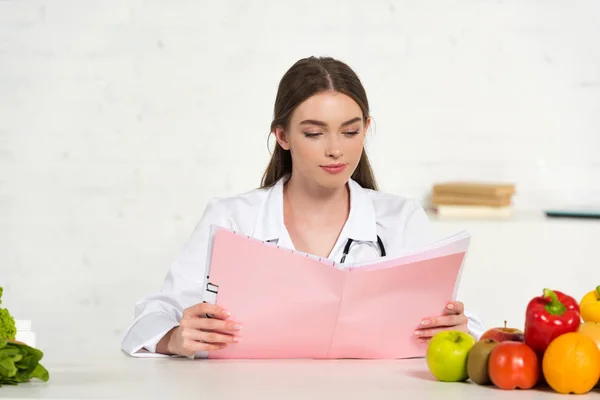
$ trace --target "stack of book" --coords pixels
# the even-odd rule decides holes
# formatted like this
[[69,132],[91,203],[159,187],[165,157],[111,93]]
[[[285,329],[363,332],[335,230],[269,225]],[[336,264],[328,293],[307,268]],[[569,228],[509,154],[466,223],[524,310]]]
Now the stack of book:
[[438,217],[447,218],[507,218],[511,216],[513,212],[513,197],[515,193],[515,185],[510,183],[463,182],[447,182],[435,184],[433,188],[431,201],[433,210]]

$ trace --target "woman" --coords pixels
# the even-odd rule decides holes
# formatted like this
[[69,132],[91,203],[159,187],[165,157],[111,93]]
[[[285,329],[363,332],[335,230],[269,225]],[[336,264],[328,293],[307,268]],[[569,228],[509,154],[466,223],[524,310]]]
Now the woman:
[[[214,199],[209,203],[190,239],[170,269],[160,292],[147,297],[137,304],[135,318],[123,341],[122,349],[130,355],[151,354],[190,356],[202,351],[217,351],[236,341],[242,326],[220,307],[202,302],[207,245],[210,225],[215,224],[262,240],[275,242],[280,246],[336,260],[342,268],[345,262],[366,261],[386,254],[391,256],[404,249],[429,243],[435,240],[426,215],[415,201],[379,192],[364,147],[365,136],[370,123],[369,104],[363,87],[358,77],[347,65],[334,59],[311,57],[297,61],[282,78],[277,95],[271,129],[277,142],[260,187],[250,192],[226,198]],[[477,318],[466,316],[462,302],[450,302],[439,316],[424,316],[415,335],[424,343],[440,330],[457,329],[470,332],[477,339],[484,330]],[[216,318],[205,318],[210,313]]]

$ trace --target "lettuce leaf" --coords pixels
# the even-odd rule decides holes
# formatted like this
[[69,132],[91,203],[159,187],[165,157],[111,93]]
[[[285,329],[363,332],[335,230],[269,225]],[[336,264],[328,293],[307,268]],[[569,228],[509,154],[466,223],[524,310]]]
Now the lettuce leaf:
[[38,349],[34,348],[22,343],[0,339],[0,387],[5,384],[10,385],[16,385],[36,379],[46,382],[50,379],[48,370],[40,363],[44,353]]

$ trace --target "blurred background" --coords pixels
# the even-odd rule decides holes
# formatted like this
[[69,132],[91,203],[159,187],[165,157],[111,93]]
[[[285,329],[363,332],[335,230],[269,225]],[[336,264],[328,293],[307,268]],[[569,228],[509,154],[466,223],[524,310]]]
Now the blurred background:
[[[132,318],[134,303],[144,295],[159,288],[171,262],[190,235],[209,199],[256,189],[270,155],[267,140],[277,86],[282,75],[297,59],[312,55],[332,56],[346,62],[357,72],[367,91],[375,124],[366,143],[381,190],[417,199],[432,212],[430,217],[441,237],[465,228],[474,235],[458,296],[490,326],[507,325],[522,328],[526,303],[546,286],[580,297],[600,283],[600,219],[546,219],[545,209],[600,207],[600,1],[445,0],[395,1],[314,1],[0,0],[0,286],[4,287],[3,303],[17,319],[31,320],[40,347],[50,359],[120,351],[121,336]],[[451,213],[453,218],[442,218],[431,201],[434,185],[452,181],[507,183],[515,188],[509,212]]]

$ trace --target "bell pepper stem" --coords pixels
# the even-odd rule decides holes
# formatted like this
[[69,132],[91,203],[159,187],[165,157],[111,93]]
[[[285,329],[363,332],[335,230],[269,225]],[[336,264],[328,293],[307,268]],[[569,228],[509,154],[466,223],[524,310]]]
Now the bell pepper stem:
[[550,302],[545,305],[545,308],[547,312],[553,315],[562,315],[566,310],[565,305],[559,301],[557,296],[555,292],[549,289],[544,289],[543,293],[543,297],[547,299],[549,298]]
[[[599,297],[598,299],[600,302],[600,285],[596,287],[596,290]],[[1,295],[1,291],[0,292],[0,297]],[[0,289],[1,290],[1,287]]]

